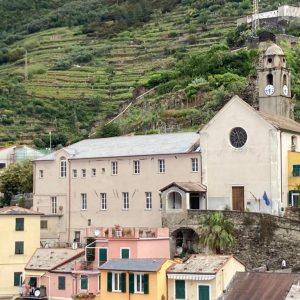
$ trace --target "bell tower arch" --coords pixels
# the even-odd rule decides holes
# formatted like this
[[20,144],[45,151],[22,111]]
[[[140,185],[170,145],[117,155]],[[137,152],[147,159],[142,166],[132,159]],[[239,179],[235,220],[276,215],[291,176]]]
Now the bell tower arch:
[[261,67],[258,71],[258,80],[259,110],[270,114],[293,118],[291,98],[291,75],[286,63],[286,59],[283,51],[277,44],[272,44],[264,53]]

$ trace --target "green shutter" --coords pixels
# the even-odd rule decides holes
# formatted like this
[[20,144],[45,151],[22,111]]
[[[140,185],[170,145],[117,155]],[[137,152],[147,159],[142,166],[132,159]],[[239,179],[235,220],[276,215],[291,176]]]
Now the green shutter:
[[80,282],[81,282],[80,286],[81,290],[87,290],[88,288],[88,276],[84,275],[81,275],[81,279]]
[[185,299],[185,281],[183,280],[175,280],[175,298],[178,299]]
[[109,272],[107,274],[107,291],[111,292],[112,290],[112,274],[113,273]]
[[209,290],[209,286],[199,286],[199,300],[210,300]]
[[124,259],[129,259],[129,253],[130,253],[129,249],[121,249],[121,258]]
[[106,262],[107,260],[107,249],[105,248],[100,248],[99,251],[99,265],[100,265]]
[[16,241],[15,244],[15,254],[24,254],[24,242],[22,241]]
[[293,177],[299,177],[300,175],[300,165],[293,165],[293,169],[292,174],[293,172]]
[[14,286],[20,286],[22,285],[21,280],[22,272],[14,272]]
[[18,231],[24,231],[24,218],[16,218],[16,226],[15,230]]
[[292,203],[292,191],[289,191],[288,194],[288,205],[290,205],[291,207]]
[[58,279],[58,289],[61,290],[65,290],[65,276],[59,276]]
[[129,293],[134,293],[134,275],[135,274],[131,273],[129,275]]
[[144,294],[149,294],[149,275],[147,274],[142,275],[144,276]]
[[121,273],[120,278],[120,285],[122,293],[126,293],[126,273]]

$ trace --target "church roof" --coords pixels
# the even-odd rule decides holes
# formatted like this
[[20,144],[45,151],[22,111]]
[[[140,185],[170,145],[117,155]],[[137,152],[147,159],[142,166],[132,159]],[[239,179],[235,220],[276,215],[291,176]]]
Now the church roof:
[[264,112],[259,111],[258,114],[270,124],[276,128],[284,131],[288,131],[298,133],[300,132],[300,123],[297,122],[289,118],[281,116],[276,115],[272,115]]
[[284,52],[283,51],[278,45],[274,44],[269,47],[267,49],[265,53],[265,56],[280,55],[284,55]]

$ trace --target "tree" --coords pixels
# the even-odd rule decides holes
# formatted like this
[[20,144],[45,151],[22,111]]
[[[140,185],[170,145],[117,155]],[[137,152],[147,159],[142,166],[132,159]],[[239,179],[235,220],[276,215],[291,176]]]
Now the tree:
[[218,254],[220,254],[222,250],[225,250],[234,245],[235,240],[234,235],[234,225],[232,221],[225,219],[224,215],[220,212],[216,212],[207,216],[206,216],[202,224],[203,225],[201,239],[200,237],[200,241],[204,246],[208,246],[212,250]]
[[9,205],[13,195],[20,193],[31,193],[33,190],[33,169],[32,162],[28,160],[20,162],[11,164],[3,172],[0,176],[0,191],[4,194],[3,203]]
[[95,137],[95,138],[106,137],[110,137],[119,136],[121,135],[121,131],[119,125],[115,123],[111,123],[106,125],[105,125],[98,130],[97,131]]

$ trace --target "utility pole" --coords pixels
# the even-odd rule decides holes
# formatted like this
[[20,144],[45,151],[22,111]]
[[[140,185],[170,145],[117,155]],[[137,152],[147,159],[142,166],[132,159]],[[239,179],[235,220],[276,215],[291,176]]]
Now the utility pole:
[[254,37],[257,36],[257,30],[259,26],[259,4],[258,6],[259,0],[253,0],[253,7],[252,24],[252,33]]
[[26,82],[28,79],[28,62],[27,55],[27,51],[25,48],[25,63],[24,78]]

